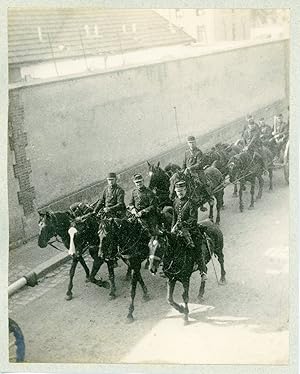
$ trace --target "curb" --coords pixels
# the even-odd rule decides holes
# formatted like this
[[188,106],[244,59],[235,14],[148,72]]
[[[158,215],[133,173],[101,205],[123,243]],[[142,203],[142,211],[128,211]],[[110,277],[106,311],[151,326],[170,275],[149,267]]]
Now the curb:
[[36,267],[29,273],[13,283],[8,287],[8,297],[12,296],[12,295],[18,291],[26,285],[33,287],[38,284],[38,280],[44,276],[49,272],[53,270],[63,264],[72,259],[67,253],[62,253],[53,257],[41,264]]

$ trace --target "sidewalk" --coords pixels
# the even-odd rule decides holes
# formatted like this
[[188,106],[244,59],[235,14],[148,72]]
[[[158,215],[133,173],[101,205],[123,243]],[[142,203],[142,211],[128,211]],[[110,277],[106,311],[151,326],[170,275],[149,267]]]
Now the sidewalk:
[[[67,249],[60,243],[55,243],[56,247],[62,250],[62,252],[54,248],[49,245],[45,248],[40,248],[37,243],[37,238],[36,238],[21,246],[16,248],[9,251],[9,270],[8,277],[9,285],[16,281],[23,276],[26,275],[32,271],[37,267],[48,263],[52,261],[59,255],[67,255]],[[46,266],[40,267],[42,268],[47,267]]]

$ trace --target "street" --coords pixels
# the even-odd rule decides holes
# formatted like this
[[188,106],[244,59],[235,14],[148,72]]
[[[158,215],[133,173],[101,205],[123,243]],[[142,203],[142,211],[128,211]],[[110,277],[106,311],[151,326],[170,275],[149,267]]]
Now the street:
[[[86,282],[83,268],[78,266],[74,279],[73,300],[65,301],[70,263],[65,264],[48,275],[34,288],[27,287],[10,298],[9,303],[10,316],[21,326],[26,342],[26,362],[35,363],[137,363],[212,364],[288,364],[289,340],[288,324],[289,314],[288,287],[289,257],[288,241],[289,209],[289,189],[284,180],[282,170],[275,170],[274,175],[274,191],[268,192],[268,178],[264,176],[265,186],[262,200],[256,202],[254,210],[245,209],[244,213],[239,212],[238,199],[232,197],[233,187],[228,185],[225,192],[225,209],[221,213],[221,229],[224,235],[224,250],[227,284],[217,285],[212,263],[209,264],[204,300],[201,304],[196,300],[201,278],[199,273],[194,273],[191,280],[190,295],[190,323],[185,326],[182,316],[166,303],[166,280],[158,275],[154,277],[146,270],[142,269],[142,275],[150,293],[151,301],[143,302],[141,290],[138,286],[134,313],[135,321],[129,325],[126,320],[130,296],[130,284],[125,281],[126,267],[119,261],[119,267],[115,269],[116,276],[117,296],[115,300],[109,301],[108,290]],[[182,286],[178,284],[175,291],[175,299],[181,303]],[[107,267],[103,266],[97,276],[108,280]],[[244,195],[245,207],[249,206],[249,184]],[[217,272],[220,277],[220,265],[214,260]],[[206,218],[207,213],[201,213],[201,218]],[[90,269],[92,260],[87,257]],[[37,246],[36,251],[43,251]]]

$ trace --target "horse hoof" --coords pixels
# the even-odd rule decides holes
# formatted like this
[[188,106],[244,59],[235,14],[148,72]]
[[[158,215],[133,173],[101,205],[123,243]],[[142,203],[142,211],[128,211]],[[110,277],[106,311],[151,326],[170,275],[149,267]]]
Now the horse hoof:
[[189,320],[188,315],[185,315],[184,318],[184,325],[188,325],[190,321]]
[[146,302],[152,299],[150,298],[149,294],[147,294],[143,296],[143,300]]
[[67,294],[65,298],[65,300],[69,301],[70,300],[72,299],[72,294]]
[[226,279],[220,279],[219,284],[220,285],[225,285],[226,283]]
[[90,278],[88,277],[86,277],[85,282],[85,283],[89,283],[90,282]]
[[127,323],[131,323],[134,322],[134,319],[132,315],[128,315],[127,318]]
[[240,207],[240,211],[241,213],[245,210],[244,209],[243,207]]

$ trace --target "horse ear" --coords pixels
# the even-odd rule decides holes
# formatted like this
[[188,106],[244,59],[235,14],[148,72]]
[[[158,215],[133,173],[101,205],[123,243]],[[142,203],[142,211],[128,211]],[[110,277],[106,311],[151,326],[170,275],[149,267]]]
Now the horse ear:
[[148,160],[147,162],[149,169],[151,166],[151,165]]
[[158,161],[157,166],[158,168],[160,165],[160,161]]
[[41,217],[45,216],[45,213],[43,213],[40,211],[38,211],[39,216]]

